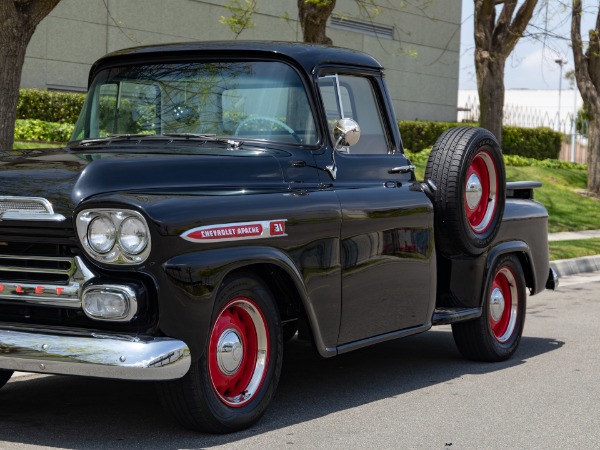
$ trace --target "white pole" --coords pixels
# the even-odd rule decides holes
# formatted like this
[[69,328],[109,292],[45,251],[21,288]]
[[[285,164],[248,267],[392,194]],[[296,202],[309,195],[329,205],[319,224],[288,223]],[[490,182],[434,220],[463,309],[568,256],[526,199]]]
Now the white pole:
[[572,126],[571,152],[571,162],[575,162],[575,152],[576,144],[575,144],[577,133],[577,99],[578,93],[577,86],[578,85],[574,84],[574,103],[573,107]]
[[559,88],[558,111],[558,123],[556,127],[557,131],[561,132],[561,126],[562,128],[561,119],[561,107],[562,85],[562,79],[563,67],[568,61],[562,59],[562,58],[560,59],[556,59],[555,61],[559,66],[560,70],[559,71]]

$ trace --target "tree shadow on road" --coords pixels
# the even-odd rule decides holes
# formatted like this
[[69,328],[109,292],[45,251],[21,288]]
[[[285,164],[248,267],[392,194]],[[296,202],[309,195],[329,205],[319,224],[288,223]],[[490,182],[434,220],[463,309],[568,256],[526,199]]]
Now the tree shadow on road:
[[227,435],[204,435],[181,428],[160,406],[151,383],[143,383],[58,376],[13,380],[0,391],[0,448],[3,442],[65,448],[105,449],[134,448],[203,448],[237,442],[247,437],[316,419],[334,413],[387,398],[401,398],[405,394],[434,385],[444,383],[468,374],[485,374],[508,369],[560,347],[565,343],[551,339],[532,337],[523,337],[519,350],[511,360],[499,363],[479,363],[464,360],[457,351],[448,327],[420,335],[387,342],[330,359],[321,359],[307,343],[295,339],[286,345],[282,377],[277,394],[263,419],[249,430]]

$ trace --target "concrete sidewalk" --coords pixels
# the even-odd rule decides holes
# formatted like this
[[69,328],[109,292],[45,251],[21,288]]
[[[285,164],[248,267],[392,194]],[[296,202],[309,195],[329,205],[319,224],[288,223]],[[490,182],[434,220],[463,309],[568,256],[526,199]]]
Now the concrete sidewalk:
[[550,233],[548,235],[548,239],[551,243],[551,241],[562,241],[575,240],[595,238],[600,238],[600,230],[585,230],[583,231],[566,232]]
[[[552,261],[551,265],[557,272],[559,276],[565,276],[597,271],[600,271],[600,255]],[[549,233],[548,238],[549,242],[556,241],[563,241],[585,239],[596,238],[600,238],[600,230],[586,230],[582,231]]]

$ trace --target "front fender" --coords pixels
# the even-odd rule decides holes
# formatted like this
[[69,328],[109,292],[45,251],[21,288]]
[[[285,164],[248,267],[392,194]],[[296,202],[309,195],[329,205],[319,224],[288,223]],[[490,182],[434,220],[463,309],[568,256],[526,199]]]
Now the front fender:
[[[190,253],[174,257],[162,265],[163,272],[178,292],[177,298],[192,306],[191,316],[195,316],[203,325],[198,324],[190,331],[189,323],[185,330],[181,325],[181,315],[187,308],[181,306],[182,301],[170,303],[168,307],[169,314],[162,314],[166,311],[161,307],[161,329],[169,335],[173,332],[190,346],[193,360],[203,353],[209,333],[213,307],[219,287],[226,276],[236,270],[251,266],[267,264],[274,265],[283,270],[291,279],[302,303],[319,353],[325,357],[333,356],[336,352],[335,347],[327,346],[323,339],[318,323],[316,313],[310,300],[301,272],[289,255],[279,249],[266,246],[245,246],[209,250]],[[203,311],[202,317],[198,317],[199,310]],[[180,334],[186,334],[187,338]]]

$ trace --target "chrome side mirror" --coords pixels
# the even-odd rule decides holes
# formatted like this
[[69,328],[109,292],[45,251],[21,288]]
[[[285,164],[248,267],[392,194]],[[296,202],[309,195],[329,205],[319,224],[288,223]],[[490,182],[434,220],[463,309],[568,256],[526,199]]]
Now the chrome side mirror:
[[358,123],[352,119],[348,118],[342,118],[336,122],[333,128],[333,134],[335,141],[335,149],[338,150],[342,146],[353,146],[359,141],[361,133]]
[[332,154],[332,164],[325,167],[327,171],[334,180],[336,179],[337,169],[335,158],[335,151],[341,151],[342,147],[349,147],[354,145],[359,141],[361,132],[358,123],[352,119],[348,118],[342,118],[336,122],[333,128],[333,136],[335,140],[335,147]]

